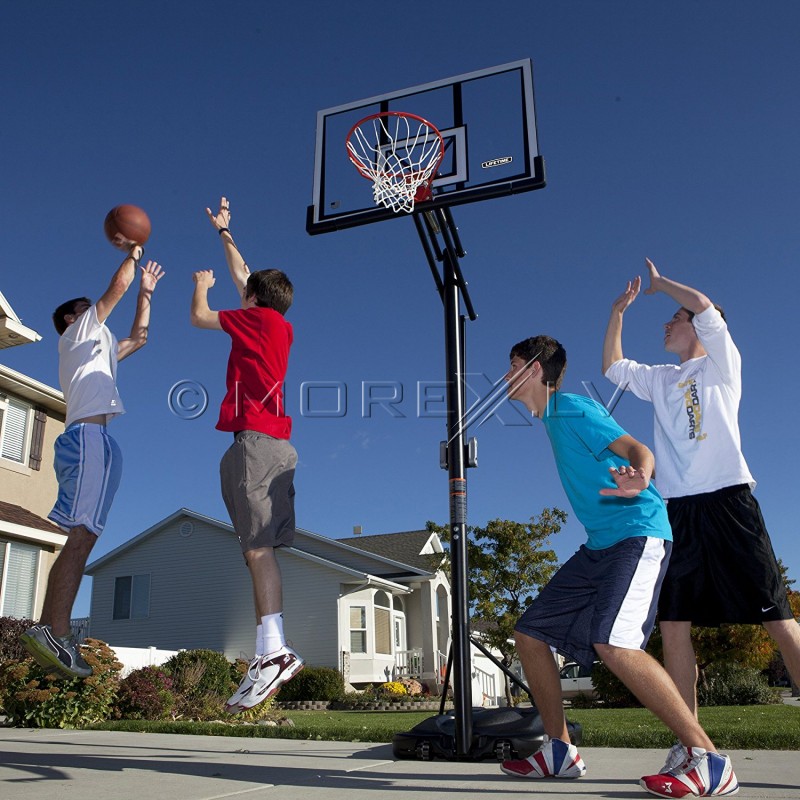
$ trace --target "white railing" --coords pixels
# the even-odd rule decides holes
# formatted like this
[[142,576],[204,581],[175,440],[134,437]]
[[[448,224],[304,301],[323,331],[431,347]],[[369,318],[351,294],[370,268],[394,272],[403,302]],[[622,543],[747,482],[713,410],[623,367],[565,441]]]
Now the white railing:
[[423,653],[421,649],[417,648],[416,649],[396,651],[395,655],[394,678],[404,677],[419,678],[422,676],[424,665]]
[[473,685],[479,687],[482,694],[482,698],[473,697],[473,702],[482,706],[492,705],[493,706],[497,704],[496,682],[496,676],[481,669],[473,664],[472,671]]
[[447,665],[447,655],[438,650],[436,656],[437,661],[436,678],[436,683],[440,685],[444,683]]

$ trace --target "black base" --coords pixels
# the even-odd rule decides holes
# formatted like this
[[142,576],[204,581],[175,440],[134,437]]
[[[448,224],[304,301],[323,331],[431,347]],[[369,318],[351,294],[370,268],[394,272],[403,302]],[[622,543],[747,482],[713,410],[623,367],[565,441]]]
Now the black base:
[[[392,739],[395,758],[429,760],[437,757],[447,760],[465,760],[474,761],[492,758],[502,761],[514,758],[525,758],[539,749],[545,735],[538,711],[534,708],[507,708],[493,709],[473,708],[472,713],[472,742],[467,754],[456,753],[455,728],[455,717],[453,712],[435,716],[425,720],[406,733],[398,733]],[[582,729],[579,723],[567,722],[571,741],[575,746],[581,743]]]

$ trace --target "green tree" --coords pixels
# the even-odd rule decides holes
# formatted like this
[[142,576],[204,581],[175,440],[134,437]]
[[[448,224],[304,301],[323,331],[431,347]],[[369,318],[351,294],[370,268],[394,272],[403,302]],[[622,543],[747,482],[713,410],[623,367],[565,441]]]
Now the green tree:
[[[567,518],[567,513],[557,508],[545,508],[538,517],[532,517],[528,523],[497,519],[489,521],[485,527],[469,527],[467,542],[469,604],[472,626],[481,632],[483,640],[487,646],[500,652],[504,666],[510,666],[515,656],[514,637],[514,626],[521,615],[559,567],[555,552],[548,547],[551,536],[558,533]],[[428,521],[426,529],[437,534],[449,548],[450,526],[440,526]],[[505,679],[506,700],[511,704],[510,685]],[[442,569],[449,569],[449,559],[445,559]]]

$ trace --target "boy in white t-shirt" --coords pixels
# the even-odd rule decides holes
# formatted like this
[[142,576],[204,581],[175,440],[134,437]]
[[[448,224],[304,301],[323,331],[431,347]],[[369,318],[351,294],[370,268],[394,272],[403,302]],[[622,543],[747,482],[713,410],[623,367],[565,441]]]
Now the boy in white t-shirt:
[[665,326],[664,349],[678,356],[680,364],[649,366],[624,358],[621,339],[623,313],[638,295],[642,280],[637,276],[613,304],[603,349],[604,376],[653,404],[655,420],[654,443],[657,487],[666,501],[674,542],[669,566],[662,588],[658,611],[664,647],[665,666],[690,709],[696,714],[697,666],[690,635],[691,625],[715,627],[725,623],[762,624],[777,643],[794,683],[800,682],[800,630],[787,600],[787,593],[759,507],[751,492],[755,484],[741,451],[738,414],[741,391],[741,357],[729,333],[723,312],[701,292],[660,275],[653,262],[646,260],[651,282],[646,294],[663,292],[682,306]]
[[52,317],[59,336],[59,379],[66,403],[66,429],[56,441],[54,465],[59,485],[58,500],[48,517],[67,532],[67,541],[50,572],[40,621],[21,635],[22,644],[40,665],[65,677],[87,677],[93,672],[80,654],[70,631],[70,615],[88,557],[105,524],[106,517],[121,477],[122,458],[119,447],[106,431],[107,421],[125,412],[116,385],[117,363],[147,344],[152,293],[164,272],[157,263],[150,261],[141,270],[141,279],[133,325],[129,337],[118,342],[104,323],[133,281],[144,248],[134,244],[96,305],[84,297],[70,300],[58,307]]

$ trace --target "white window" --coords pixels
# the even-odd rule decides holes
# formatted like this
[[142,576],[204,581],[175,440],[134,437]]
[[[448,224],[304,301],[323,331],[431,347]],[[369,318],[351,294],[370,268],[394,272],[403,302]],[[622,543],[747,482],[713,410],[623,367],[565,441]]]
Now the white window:
[[26,463],[30,441],[32,407],[15,399],[0,397],[0,457],[22,464]]
[[350,649],[351,653],[367,653],[366,606],[351,606],[349,615],[350,635]]
[[33,618],[40,548],[28,544],[0,541],[0,616],[14,617],[20,619]]
[[130,619],[144,619],[149,617],[150,585],[150,574],[123,576],[115,578],[113,613],[113,620]]

